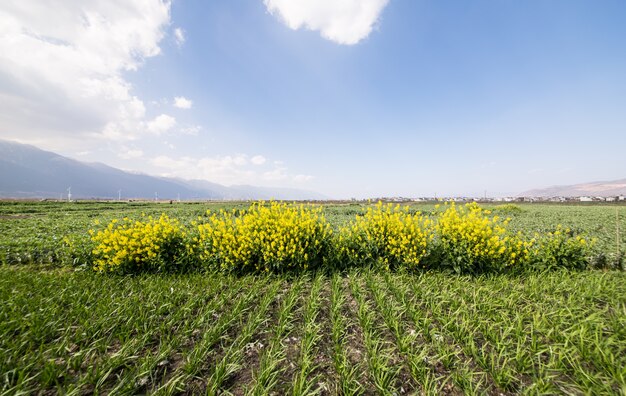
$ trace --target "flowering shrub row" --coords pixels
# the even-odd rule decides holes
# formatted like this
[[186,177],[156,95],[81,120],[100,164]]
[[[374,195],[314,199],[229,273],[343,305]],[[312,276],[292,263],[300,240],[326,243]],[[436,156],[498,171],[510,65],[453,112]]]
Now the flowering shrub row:
[[237,270],[247,271],[251,270],[267,272],[271,271],[280,272],[288,270],[305,270],[311,267],[320,266],[329,253],[332,238],[332,229],[321,213],[321,209],[301,206],[291,206],[283,203],[271,202],[268,207],[259,202],[252,205],[247,211],[240,213],[236,210],[228,212],[222,211],[216,214],[209,214],[208,220],[200,224],[194,223],[198,233],[192,240],[199,254],[199,259],[211,268],[228,271]]
[[479,207],[475,202],[458,208],[453,204],[439,216],[436,226],[436,233],[439,237],[441,259],[444,264],[452,268],[457,272],[471,272],[475,273],[496,271],[508,268],[518,267],[526,262],[534,241],[525,240],[520,234],[511,235],[506,229],[509,219],[501,221],[498,216],[488,217],[491,213]]
[[424,257],[428,255],[432,249],[435,235],[432,220],[419,213],[411,214],[408,208],[389,204],[384,206],[379,202],[375,208],[369,208],[363,216],[357,216],[353,222],[340,229],[337,244],[337,262],[343,266],[348,267],[367,265],[373,265],[387,270],[400,266],[406,266],[412,268],[418,268],[423,262]]
[[136,222],[126,218],[121,221],[115,219],[103,230],[96,232],[90,229],[91,239],[95,245],[92,251],[94,271],[114,271],[123,273],[138,272],[170,272],[182,269],[185,265],[186,258],[191,257],[193,252],[190,245],[187,241],[187,234],[176,219],[171,219],[164,213],[158,220],[151,217]]
[[267,204],[260,202],[245,210],[209,212],[186,228],[166,215],[134,221],[125,218],[121,221],[114,220],[102,230],[90,230],[92,246],[91,259],[94,271],[127,273],[187,271],[199,269],[229,272],[283,272],[322,268],[345,268],[363,266],[372,266],[387,270],[400,268],[413,269],[449,269],[459,273],[480,273],[524,270],[528,269],[583,268],[587,266],[592,243],[568,230],[557,228],[554,232],[529,239],[520,234],[513,234],[507,230],[508,219],[501,219],[474,203],[461,206],[452,203],[430,215],[412,212],[406,207],[379,203],[334,233],[319,207],[271,202]]

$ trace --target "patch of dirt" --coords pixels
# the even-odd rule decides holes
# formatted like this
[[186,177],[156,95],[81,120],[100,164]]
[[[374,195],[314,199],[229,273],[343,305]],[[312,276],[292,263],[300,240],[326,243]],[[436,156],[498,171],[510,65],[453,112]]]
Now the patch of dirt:
[[212,347],[213,348],[209,353],[203,367],[196,375],[196,379],[188,384],[187,388],[184,394],[196,395],[197,394],[205,394],[207,385],[205,377],[207,376],[210,368],[215,366],[225,355],[229,346],[233,343],[237,336],[237,334],[240,330],[242,325],[241,322],[237,324],[234,323],[226,329],[226,331]]
[[[413,304],[424,313],[431,323],[429,328],[431,333],[443,338],[444,342],[448,345],[450,349],[456,352],[455,360],[450,369],[447,369],[442,362],[437,361],[429,362],[433,371],[437,374],[449,375],[454,370],[454,366],[466,364],[474,373],[484,373],[484,378],[486,382],[482,390],[485,394],[497,396],[512,395],[513,393],[499,388],[490,374],[475,361],[473,357],[466,355],[461,344],[450,334],[443,330],[443,326],[427,305],[422,300],[410,295],[412,290],[409,288],[407,304]],[[449,394],[463,394],[462,390],[453,384],[446,384],[442,390],[448,389]],[[475,340],[479,349],[481,348],[485,340],[481,334],[477,331]],[[427,339],[422,342],[431,343]],[[446,309],[447,305],[442,309]]]
[[[188,395],[206,394],[207,390],[207,385],[206,378],[211,368],[224,358],[230,345],[234,343],[241,329],[254,313],[254,307],[250,306],[254,302],[254,296],[244,309],[243,316],[246,319],[231,324],[222,335],[217,343],[213,345],[213,349],[205,362],[204,366],[196,375],[196,379],[187,384],[187,388],[182,394]],[[237,376],[239,373],[234,373],[230,378],[226,379],[221,388],[230,386],[234,384],[233,376]],[[256,297],[258,299],[265,294],[268,290],[269,285],[265,285],[258,293]],[[234,303],[234,299],[227,302],[227,306],[224,307],[223,312],[227,312]],[[277,295],[271,303],[272,305],[277,301]],[[271,305],[269,309],[273,309]]]
[[234,395],[239,396],[244,395],[247,388],[249,388],[255,376],[259,371],[261,355],[268,346],[271,338],[271,325],[276,322],[280,306],[280,302],[284,296],[284,292],[274,298],[268,309],[269,315],[269,319],[263,322],[260,327],[250,341],[244,348],[244,356],[241,365],[242,369],[233,374],[223,385],[223,389],[228,389]]
[[35,216],[23,214],[16,214],[14,215],[0,215],[0,220],[13,220],[26,219],[34,217]]

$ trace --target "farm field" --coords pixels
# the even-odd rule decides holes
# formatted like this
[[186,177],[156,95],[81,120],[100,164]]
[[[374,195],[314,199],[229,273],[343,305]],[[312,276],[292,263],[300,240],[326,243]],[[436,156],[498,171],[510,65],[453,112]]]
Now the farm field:
[[622,272],[561,272],[523,277],[497,276],[472,278],[438,273],[404,274],[361,272],[288,278],[274,276],[172,275],[124,277],[95,275],[91,273],[7,266],[0,268],[0,366],[2,394],[31,394],[43,391],[62,394],[181,394],[448,394],[555,394],[614,394],[626,392],[626,274]]
[[[520,276],[496,275],[473,277],[440,272],[385,272],[355,269],[345,273],[307,273],[300,275],[229,275],[208,273],[124,276],[92,273],[87,267],[63,261],[63,238],[83,237],[95,221],[106,223],[115,218],[165,214],[190,222],[210,210],[248,207],[248,203],[206,204],[1,202],[0,211],[0,295],[0,394],[234,394],[238,395],[369,394],[626,394],[626,272],[612,270],[558,271]],[[616,249],[616,205],[547,205],[529,204],[514,206],[485,206],[502,216],[511,217],[510,227],[528,234],[553,230],[560,224],[597,239],[595,252],[611,258]],[[363,211],[363,205],[326,205],[323,211],[333,227],[341,226]],[[411,211],[433,212],[434,204],[414,204]],[[626,221],[620,212],[619,229],[626,230]]]
[[[78,202],[74,203],[56,202],[22,202],[0,201],[0,263],[14,264],[21,263],[35,263],[46,264],[59,261],[65,236],[83,237],[96,221],[105,224],[115,218],[140,218],[142,213],[158,217],[162,212],[187,224],[199,217],[205,215],[207,210],[217,211],[221,209],[248,208],[249,202],[227,203],[156,203]],[[510,230],[529,234],[552,231],[560,224],[577,232],[584,232],[587,237],[596,239],[595,252],[605,254],[610,261],[616,255],[616,225],[620,224],[619,242],[622,252],[626,246],[626,205],[614,205],[516,204],[512,209],[507,205],[481,205],[492,210],[500,217],[511,217]],[[325,204],[323,214],[335,229],[353,219],[370,205],[356,204]],[[409,205],[412,211],[419,211],[428,214],[434,211],[435,203],[416,203]]]

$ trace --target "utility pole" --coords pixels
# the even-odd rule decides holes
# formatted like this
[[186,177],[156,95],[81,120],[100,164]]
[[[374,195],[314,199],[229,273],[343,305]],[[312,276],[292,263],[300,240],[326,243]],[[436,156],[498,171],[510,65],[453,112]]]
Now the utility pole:
[[121,194],[122,190],[120,190],[122,189],[118,190],[118,201],[122,202],[121,201]]
[[155,192],[155,202],[158,202],[158,194],[159,193]]
[[71,202],[71,185],[67,190],[68,202]]

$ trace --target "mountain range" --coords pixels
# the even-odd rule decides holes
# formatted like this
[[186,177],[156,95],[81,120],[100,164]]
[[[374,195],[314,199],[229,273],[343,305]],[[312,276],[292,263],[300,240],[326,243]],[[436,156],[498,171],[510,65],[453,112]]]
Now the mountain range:
[[537,197],[575,197],[580,196],[603,197],[626,195],[626,179],[620,179],[622,180],[591,182],[572,185],[555,186],[539,189],[535,189],[523,192],[518,196]]
[[262,187],[245,185],[226,186],[202,180],[186,180],[131,173],[99,163],[88,163],[75,160],[29,145],[0,140],[0,198],[54,198],[67,197],[67,190],[70,186],[73,199],[117,199],[119,190],[123,199],[154,199],[156,193],[160,199],[205,200],[267,200],[271,199],[288,200],[321,200],[329,198],[316,192],[298,189]]
[[[159,199],[206,200],[325,200],[330,198],[316,192],[298,189],[264,187],[245,185],[227,186],[203,180],[188,180],[153,176],[128,172],[99,163],[82,162],[28,145],[8,141],[0,140],[0,198],[67,198],[67,190],[70,186],[72,197],[76,199],[117,199],[119,190],[123,199],[154,199],[156,193]],[[592,182],[535,189],[522,192],[518,196],[539,197],[613,196],[626,195],[626,178],[621,180]]]

